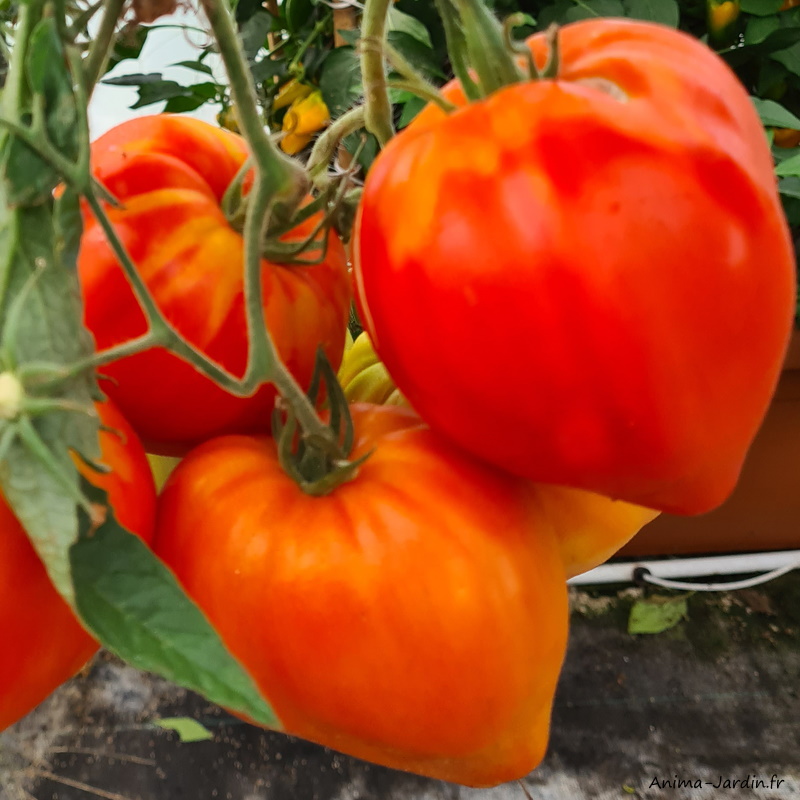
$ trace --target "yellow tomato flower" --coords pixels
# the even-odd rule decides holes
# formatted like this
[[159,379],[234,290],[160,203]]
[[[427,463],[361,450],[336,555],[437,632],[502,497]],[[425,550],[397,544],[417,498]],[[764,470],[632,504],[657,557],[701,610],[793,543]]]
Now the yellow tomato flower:
[[716,0],[709,0],[708,5],[708,23],[709,31],[712,35],[721,33],[727,30],[738,18],[740,14],[740,4],[739,0],[724,0],[724,2],[719,2]]
[[302,83],[296,79],[292,79],[282,86],[276,95],[273,101],[272,106],[273,111],[277,111],[307,97],[313,92],[313,88],[307,84]]
[[309,96],[294,101],[285,114],[282,125],[284,135],[280,142],[281,149],[289,155],[293,155],[301,151],[311,140],[316,132],[324,128],[330,120],[330,114],[320,91],[313,91]]

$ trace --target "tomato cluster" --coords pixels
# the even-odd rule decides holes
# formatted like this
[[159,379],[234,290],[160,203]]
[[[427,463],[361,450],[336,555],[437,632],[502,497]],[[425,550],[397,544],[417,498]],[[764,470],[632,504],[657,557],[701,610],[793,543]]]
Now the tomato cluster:
[[[324,496],[306,495],[285,471],[267,427],[277,393],[267,384],[247,398],[235,397],[161,347],[109,364],[107,390],[151,452],[185,454],[159,496],[154,547],[270,702],[285,731],[381,764],[470,785],[487,786],[527,774],[545,755],[551,707],[567,637],[566,578],[600,564],[662,510],[696,514],[719,505],[730,492],[775,386],[792,323],[795,265],[762,127],[743,89],[721,61],[697,41],[664,27],[629,21],[592,20],[561,29],[558,78],[517,82],[470,103],[455,80],[442,91],[455,110],[430,106],[380,153],[368,175],[354,233],[356,297],[367,332],[346,352],[340,373],[353,418],[359,473]],[[93,147],[93,173],[120,204],[108,206],[108,215],[165,319],[179,335],[235,376],[243,375],[248,355],[243,292],[241,235],[220,204],[248,158],[242,138],[202,123],[169,115],[128,121],[99,139]],[[264,314],[280,357],[303,388],[309,385],[319,345],[336,369],[342,357],[351,296],[344,247],[331,231],[322,261],[301,267],[262,261]],[[86,323],[102,350],[144,335],[147,322],[98,221],[87,211],[79,261]],[[33,694],[0,715],[1,728],[83,661],[95,645],[89,641],[39,682]],[[283,237],[302,241],[321,220],[317,213]],[[535,63],[547,60],[547,40],[537,35],[528,42]],[[148,539],[147,520],[128,525]]]

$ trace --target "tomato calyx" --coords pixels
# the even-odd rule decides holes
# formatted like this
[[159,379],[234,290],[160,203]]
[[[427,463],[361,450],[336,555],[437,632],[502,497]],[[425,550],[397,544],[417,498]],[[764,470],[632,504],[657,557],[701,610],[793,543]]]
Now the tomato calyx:
[[486,97],[504,87],[529,80],[556,79],[559,69],[558,25],[552,24],[546,32],[549,49],[547,62],[541,69],[537,66],[529,49],[514,38],[513,30],[529,21],[524,13],[512,14],[501,24],[481,0],[455,0],[456,15],[448,1],[439,2],[447,33],[447,46],[451,62],[468,98],[473,101]]
[[371,451],[353,460],[349,459],[355,440],[355,430],[347,399],[334,371],[323,350],[319,348],[315,368],[307,396],[316,405],[321,395],[325,397],[328,413],[328,422],[323,434],[303,431],[290,404],[280,397],[272,417],[272,431],[281,467],[304,493],[314,496],[322,496],[332,492],[340,485],[355,478],[361,465],[369,458]]
[[[261,242],[261,255],[268,261],[286,266],[311,266],[321,263],[326,257],[330,230],[337,228],[336,221],[343,217],[342,209],[348,202],[349,174],[342,176],[341,180],[331,182],[315,198],[303,197],[294,207],[284,204],[273,204],[270,211],[270,217]],[[242,235],[244,230],[248,207],[252,173],[252,165],[249,159],[242,166],[224,193],[220,206],[230,226]],[[317,215],[321,215],[320,219],[302,240],[286,240],[291,233]]]

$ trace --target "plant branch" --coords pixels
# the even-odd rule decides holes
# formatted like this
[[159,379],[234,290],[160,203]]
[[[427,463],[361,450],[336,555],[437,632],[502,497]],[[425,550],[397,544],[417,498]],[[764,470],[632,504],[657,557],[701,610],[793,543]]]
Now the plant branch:
[[307,163],[307,168],[317,186],[320,186],[320,181],[315,178],[319,172],[323,183],[326,184],[324,173],[335,154],[341,140],[365,127],[365,110],[362,105],[350,110],[340,117],[327,128],[323,134],[318,137],[313,147]]
[[91,44],[85,63],[85,84],[89,97],[93,92],[94,88],[105,70],[110,51],[113,46],[116,36],[116,27],[123,10],[125,0],[107,0],[98,31]]
[[366,108],[365,119],[367,130],[376,136],[381,147],[385,146],[394,134],[392,119],[392,108],[389,100],[383,50],[385,42],[388,13],[391,6],[391,0],[367,0],[362,19],[362,26],[360,42],[362,79],[364,87]]

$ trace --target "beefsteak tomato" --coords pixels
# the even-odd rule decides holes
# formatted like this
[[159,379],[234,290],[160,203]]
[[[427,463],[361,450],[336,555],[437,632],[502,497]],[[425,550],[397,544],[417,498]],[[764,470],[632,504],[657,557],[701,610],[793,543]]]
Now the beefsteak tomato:
[[[433,428],[478,456],[534,480],[582,488],[657,509],[686,514],[710,511],[730,494],[774,390],[793,324],[796,264],[777,193],[772,160],[761,123],[745,91],[727,65],[697,40],[666,27],[630,20],[593,19],[562,27],[558,78],[512,84],[468,105],[458,83],[445,87],[444,96],[459,107],[450,114],[430,106],[380,153],[367,178],[355,232],[355,277],[362,318],[379,356],[410,403]],[[542,34],[528,40],[538,65],[545,62],[548,46]]]
[[[0,641],[4,642],[0,665],[0,731],[24,716],[82,667],[98,649],[98,644],[84,629],[68,605],[55,590],[41,561],[17,518],[0,495]],[[119,521],[124,527],[149,542],[153,536],[155,517],[155,487],[144,450],[129,424],[110,402],[96,404],[101,421],[109,430],[100,430],[102,462],[113,469],[108,474],[99,474],[76,459],[80,470],[92,483],[104,489]]]
[[[220,207],[223,194],[249,155],[242,137],[200,121],[178,116],[158,115],[129,120],[108,132],[92,144],[92,173],[124,206],[107,210],[117,232],[166,318],[182,336],[234,375],[243,375],[248,360],[243,291],[243,237],[227,221]],[[249,398],[234,397],[163,348],[154,348],[103,367],[103,372],[114,379],[105,388],[153,453],[179,455],[195,443],[224,432],[262,431],[267,429],[276,394],[272,385],[265,385]],[[325,258],[314,266],[283,266],[263,261],[263,301],[270,332],[281,358],[303,386],[311,380],[318,345],[322,346],[335,368],[341,359],[351,293],[345,252],[335,233],[329,233]],[[85,309],[85,322],[95,338],[98,349],[105,349],[144,334],[146,320],[98,222],[86,211],[78,264]],[[322,218],[316,214],[283,237],[288,242],[305,241]]]
[[470,457],[427,428],[409,408],[353,405],[357,439],[353,458],[374,449],[355,479],[323,497],[306,496],[280,467],[272,439],[229,435],[208,442],[189,453],[170,477],[160,496],[155,548],[253,678],[281,721],[286,732],[383,765],[470,785],[489,786],[527,774],[544,756],[552,699],[566,644],[567,614],[565,582],[557,543],[547,520],[538,520],[530,484]]

